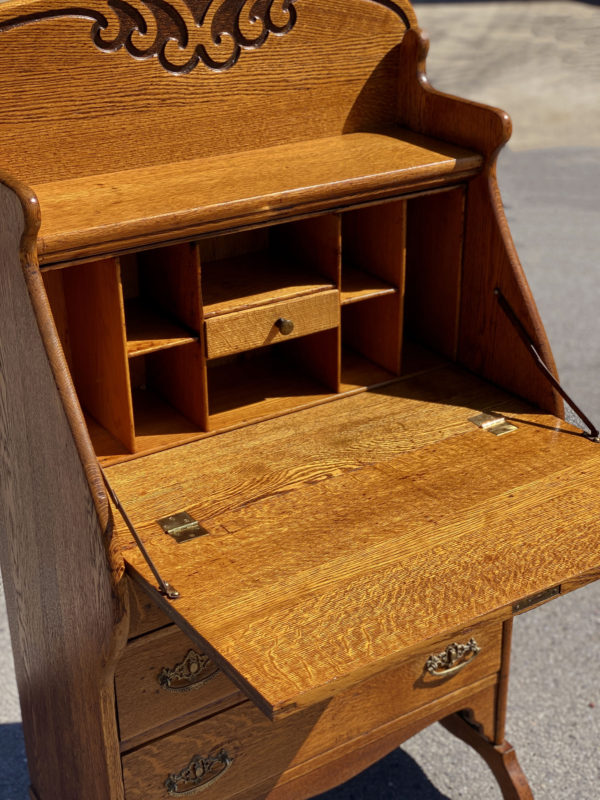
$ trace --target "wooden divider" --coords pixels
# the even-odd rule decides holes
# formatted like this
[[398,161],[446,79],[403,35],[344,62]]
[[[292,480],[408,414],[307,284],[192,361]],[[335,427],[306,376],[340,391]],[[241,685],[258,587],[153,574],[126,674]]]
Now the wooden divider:
[[72,375],[82,407],[114,437],[130,451],[135,449],[134,425],[125,334],[125,323],[119,260],[115,257],[61,270],[62,293],[58,290],[59,278],[46,276],[47,285],[53,286],[50,297],[64,347],[69,353]]
[[[353,386],[377,384],[400,374],[403,320],[406,240],[406,201],[394,201],[349,212],[343,215],[342,238],[342,341],[345,351],[342,357],[342,389],[349,389]],[[358,354],[364,356],[368,361],[362,361]]]
[[415,340],[454,360],[457,350],[462,260],[463,225],[465,193],[463,186],[453,189],[408,200],[406,303],[406,332]]
[[[464,190],[460,187],[407,200],[396,200],[340,214],[329,213],[304,220],[167,247],[46,272],[44,278],[55,320],[80,398],[98,454],[110,460],[167,447],[208,434],[325,401],[333,396],[391,382],[400,374],[406,297],[406,329],[414,337],[445,355],[453,355],[458,327]],[[271,319],[287,310],[296,320],[293,335],[282,336]]]

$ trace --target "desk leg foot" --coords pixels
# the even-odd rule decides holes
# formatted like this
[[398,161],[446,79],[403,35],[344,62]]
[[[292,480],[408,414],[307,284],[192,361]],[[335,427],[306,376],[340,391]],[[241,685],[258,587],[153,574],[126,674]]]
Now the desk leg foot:
[[506,741],[495,745],[484,737],[477,729],[458,714],[454,714],[440,721],[442,725],[451,733],[472,747],[486,762],[492,771],[501,789],[504,800],[533,800],[533,795],[527,779],[520,766],[514,748]]

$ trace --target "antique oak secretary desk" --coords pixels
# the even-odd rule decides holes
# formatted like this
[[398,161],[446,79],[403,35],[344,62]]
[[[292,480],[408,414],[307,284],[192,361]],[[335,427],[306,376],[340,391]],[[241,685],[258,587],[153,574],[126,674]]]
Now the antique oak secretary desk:
[[589,434],[564,423],[560,392],[533,357],[536,351],[553,372],[552,355],[509,236],[495,180],[495,157],[511,132],[505,113],[435,92],[424,77],[426,47],[410,4],[401,0],[87,0],[77,7],[60,0],[13,0],[0,6],[0,548],[34,800],[150,800],[197,793],[207,800],[301,799],[341,783],[437,719],[485,756],[508,799],[532,797],[504,731],[512,617],[600,576],[600,522],[596,506],[600,454],[593,425]]

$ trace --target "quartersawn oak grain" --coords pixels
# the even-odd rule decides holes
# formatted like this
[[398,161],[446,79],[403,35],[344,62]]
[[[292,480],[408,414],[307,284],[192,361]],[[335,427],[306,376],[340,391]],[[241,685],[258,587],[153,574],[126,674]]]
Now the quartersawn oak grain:
[[[123,794],[112,680],[128,629],[122,551],[127,554],[129,574],[167,616],[153,613],[142,600],[131,615],[131,650],[153,659],[152,642],[175,635],[173,626],[144,641],[144,635],[173,618],[276,723],[272,724],[248,703],[148,745],[146,737],[163,734],[205,712],[198,708],[157,718],[151,706],[132,709],[144,721],[120,746],[136,748],[124,760],[128,796],[152,796],[157,765],[170,772],[186,765],[162,762],[163,755],[185,741],[197,752],[196,729],[221,744],[230,727],[249,733],[250,768],[226,785],[228,798],[302,799],[339,783],[429,723],[466,708],[479,733],[453,719],[451,728],[486,757],[508,797],[525,798],[529,790],[504,734],[512,603],[553,585],[567,591],[598,577],[599,539],[593,504],[600,469],[593,445],[541,409],[561,417],[562,403],[536,370],[493,299],[497,285],[517,310],[552,369],[552,354],[510,238],[496,183],[494,159],[511,132],[505,113],[434,91],[425,78],[426,42],[405,0],[297,0],[298,22],[291,33],[246,49],[233,69],[219,74],[201,65],[186,77],[166,72],[165,58],[187,58],[221,13],[231,21],[237,3],[210,2],[204,27],[181,0],[162,2],[160,13],[135,0],[139,29],[119,52],[100,52],[90,36],[91,19],[109,18],[110,37],[123,17],[100,0],[65,16],[48,0],[14,0],[0,6],[0,157],[18,176],[1,180],[0,450],[4,524],[0,544],[34,796],[118,800]],[[284,357],[238,373],[224,362],[206,369],[201,266],[242,255],[247,276],[237,286],[252,304],[265,288],[252,283],[249,252],[295,254],[335,290],[340,289],[344,245],[364,271],[387,281],[392,291],[364,283],[353,286],[342,326],[276,345]],[[157,596],[128,536],[114,537],[110,509],[68,367],[84,397],[99,377],[108,409],[107,430],[87,415],[96,453],[118,459],[140,456],[145,449],[172,449],[109,470],[166,577],[183,592],[176,604]],[[500,673],[497,648],[459,675],[460,688],[425,703],[408,667],[427,641],[473,623],[477,634],[503,626]],[[125,341],[118,269],[111,281],[84,281],[69,297],[69,269],[119,256],[129,296],[156,303],[193,333],[191,343],[157,325],[141,348]],[[179,546],[157,529],[156,518],[189,509],[210,531],[202,540]],[[134,39],[142,48],[181,17],[190,43],[169,42],[160,58],[130,58]],[[467,421],[482,409],[515,417],[519,431],[500,441]],[[468,369],[441,368],[435,355],[412,361],[402,327]],[[335,391],[364,394],[216,437],[212,428],[241,425],[331,399]],[[93,321],[108,350],[69,340],[77,314]],[[128,390],[113,403],[110,369],[133,384],[133,421]],[[403,324],[404,244],[408,245],[408,320]],[[468,370],[533,402],[535,409],[468,374]],[[45,285],[55,313],[55,327],[38,267],[38,253],[48,270]],[[409,380],[384,388],[399,370],[400,349]],[[136,706],[127,689],[118,706]],[[214,437],[175,449],[197,436]],[[395,682],[405,688],[390,702]]]
[[424,138],[402,128],[379,133],[358,133],[297,143],[291,152],[288,144],[231,155],[201,158],[170,164],[168,171],[145,166],[118,172],[33,185],[43,209],[42,226],[38,243],[40,263],[53,264],[100,253],[111,253],[146,244],[193,237],[209,232],[338,207],[362,198],[384,196],[459,180],[476,173],[482,162],[481,155],[443,142]]
[[[334,694],[361,676],[372,674],[420,640],[449,629],[455,616],[473,620],[533,592],[591,568],[600,557],[598,528],[593,509],[581,501],[599,475],[595,446],[553,418],[535,415],[525,406],[472,376],[446,369],[297,414],[298,438],[282,420],[269,422],[148,459],[141,468],[133,462],[110,468],[107,472],[162,572],[183,595],[172,606],[172,617],[187,627],[267,713],[274,716]],[[186,545],[185,554],[160,531],[154,519],[187,509],[211,534]],[[516,420],[519,432],[498,439],[467,421],[477,407],[507,413]],[[148,580],[147,568],[122,532],[127,563]],[[150,495],[142,489],[147,468],[158,477],[161,488]],[[495,580],[486,565],[499,558],[503,566],[502,580]],[[169,490],[170,475],[193,475],[193,482],[177,483]],[[332,522],[344,536],[330,536]],[[313,441],[320,441],[318,455],[312,448]]]
[[[106,507],[100,519],[82,456],[85,446],[79,451],[71,427],[76,408],[69,408],[69,383],[56,352],[56,335],[47,326],[49,315],[32,244],[36,229],[35,201],[18,185],[0,175],[0,527],[0,558],[8,610],[29,766],[37,797],[46,798],[58,795],[73,800],[85,796],[91,799],[123,798],[112,681],[113,666],[126,637],[125,602],[119,582],[114,543],[100,522],[109,523]],[[56,481],[57,463],[64,480]],[[27,369],[23,370],[23,353],[27,358]],[[80,612],[85,597],[86,615]]]
[[[378,738],[384,730],[409,719],[417,707],[433,711],[437,702],[448,707],[466,686],[476,686],[487,678],[494,680],[500,664],[501,623],[493,622],[474,628],[456,631],[446,640],[434,640],[421,646],[420,650],[399,666],[349,689],[330,701],[319,703],[287,720],[270,723],[252,704],[246,703],[149,745],[123,757],[125,783],[128,797],[153,799],[161,797],[166,776],[184,766],[195,754],[206,755],[222,747],[233,760],[230,771],[203,792],[210,798],[227,798],[231,796],[259,797],[258,786],[269,779],[272,786],[283,784],[290,778],[317,766],[313,762],[333,750],[338,756],[360,743]],[[472,635],[481,643],[481,653],[461,672],[445,679],[436,679],[425,672],[425,664],[429,655],[443,649],[451,641],[467,641]]]

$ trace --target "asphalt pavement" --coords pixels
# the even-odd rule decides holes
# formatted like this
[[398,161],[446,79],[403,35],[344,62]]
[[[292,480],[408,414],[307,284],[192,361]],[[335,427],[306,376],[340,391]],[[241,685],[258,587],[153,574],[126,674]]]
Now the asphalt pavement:
[[[521,2],[421,2],[414,4],[422,26],[428,30],[432,44],[427,66],[431,82],[440,89],[505,108],[513,118],[515,135],[499,161],[499,180],[511,230],[547,329],[563,383],[592,419],[600,420],[600,69],[600,7],[595,3],[542,0]],[[516,618],[506,738],[514,745],[537,800],[600,800],[600,584],[593,585]],[[351,781],[321,796],[321,800],[498,800],[502,796],[487,767],[470,749],[436,724]],[[4,600],[0,591],[0,800],[26,800],[28,780]]]

